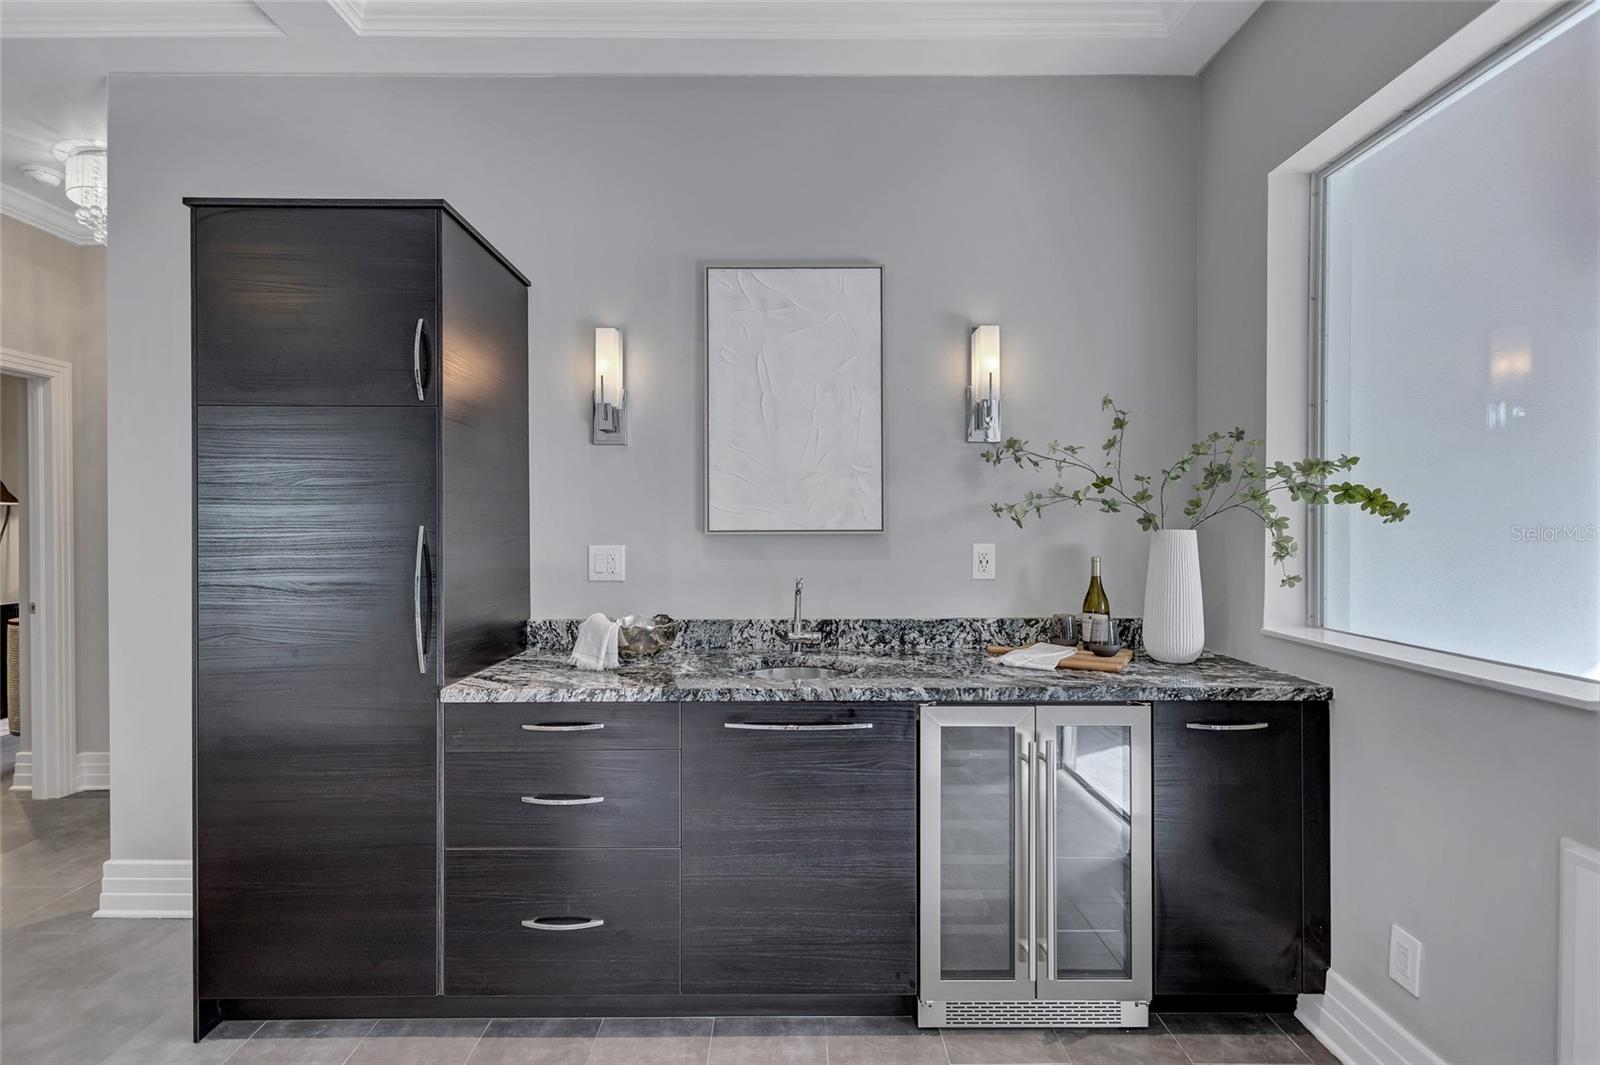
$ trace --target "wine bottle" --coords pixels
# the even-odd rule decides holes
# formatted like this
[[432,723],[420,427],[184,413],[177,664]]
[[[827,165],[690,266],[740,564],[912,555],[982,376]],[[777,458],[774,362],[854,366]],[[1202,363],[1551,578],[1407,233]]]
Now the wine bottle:
[[1082,607],[1082,637],[1085,642],[1112,642],[1109,599],[1104,590],[1101,578],[1101,557],[1091,557],[1091,576]]

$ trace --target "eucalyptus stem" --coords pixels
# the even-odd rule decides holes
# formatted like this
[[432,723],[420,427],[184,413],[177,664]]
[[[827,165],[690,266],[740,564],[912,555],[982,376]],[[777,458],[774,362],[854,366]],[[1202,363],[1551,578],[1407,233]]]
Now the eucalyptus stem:
[[[1102,513],[1119,513],[1126,506],[1136,511],[1139,528],[1150,531],[1167,527],[1166,488],[1189,478],[1199,465],[1182,512],[1191,530],[1228,511],[1243,509],[1255,516],[1270,534],[1273,559],[1283,571],[1282,585],[1292,587],[1303,579],[1287,567],[1299,548],[1288,529],[1290,521],[1272,500],[1272,493],[1287,491],[1290,501],[1313,505],[1355,505],[1388,524],[1402,521],[1411,513],[1408,504],[1393,499],[1382,489],[1345,481],[1329,483],[1332,476],[1357,466],[1358,457],[1342,455],[1338,459],[1308,458],[1292,463],[1265,463],[1258,458],[1265,444],[1260,439],[1247,439],[1244,429],[1210,433],[1169,466],[1160,469],[1161,485],[1155,493],[1149,489],[1154,477],[1135,473],[1131,493],[1123,477],[1123,451],[1130,415],[1108,396],[1102,399],[1101,410],[1111,412],[1111,433],[1100,447],[1105,459],[1099,467],[1080,457],[1083,447],[1052,442],[1042,452],[1030,448],[1027,441],[1013,437],[981,454],[984,461],[999,466],[1009,460],[1025,470],[1053,466],[1057,481],[1045,492],[1028,491],[1020,501],[991,504],[992,511],[1022,527],[1029,516],[1041,517],[1045,508],[1061,503],[1094,504]],[[1068,490],[1061,476],[1069,470],[1088,475],[1088,484]]]

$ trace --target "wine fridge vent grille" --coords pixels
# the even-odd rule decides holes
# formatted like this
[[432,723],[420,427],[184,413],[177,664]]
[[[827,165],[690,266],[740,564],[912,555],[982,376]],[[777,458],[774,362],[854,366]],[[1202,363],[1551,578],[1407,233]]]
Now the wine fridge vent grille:
[[951,1026],[996,1026],[1050,1024],[1091,1026],[1116,1026],[1124,1022],[1124,1003],[1119,1000],[1093,1001],[1021,1001],[995,1001],[945,1002],[944,1007],[944,1022]]

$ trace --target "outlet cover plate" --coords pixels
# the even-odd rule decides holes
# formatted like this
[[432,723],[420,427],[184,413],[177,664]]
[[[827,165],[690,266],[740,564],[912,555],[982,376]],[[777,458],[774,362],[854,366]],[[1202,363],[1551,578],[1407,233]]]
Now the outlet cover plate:
[[996,580],[996,562],[995,545],[991,543],[987,544],[976,543],[972,544],[972,580]]
[[626,570],[626,545],[588,545],[588,578],[589,582],[608,581],[624,581]]
[[1420,979],[1423,949],[1420,941],[1397,925],[1392,925],[1389,952],[1389,976],[1412,996],[1420,998]]

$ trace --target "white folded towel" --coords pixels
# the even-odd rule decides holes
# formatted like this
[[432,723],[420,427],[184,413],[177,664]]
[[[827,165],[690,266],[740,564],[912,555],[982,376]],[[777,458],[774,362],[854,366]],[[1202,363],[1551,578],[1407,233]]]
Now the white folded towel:
[[1030,646],[1015,649],[998,658],[1001,664],[1020,668],[1046,670],[1055,670],[1061,661],[1076,654],[1076,648],[1047,643],[1038,643]]
[[573,650],[568,660],[570,664],[580,669],[597,671],[616,668],[618,664],[618,642],[621,622],[613,621],[603,614],[595,613],[585,620],[580,627]]

